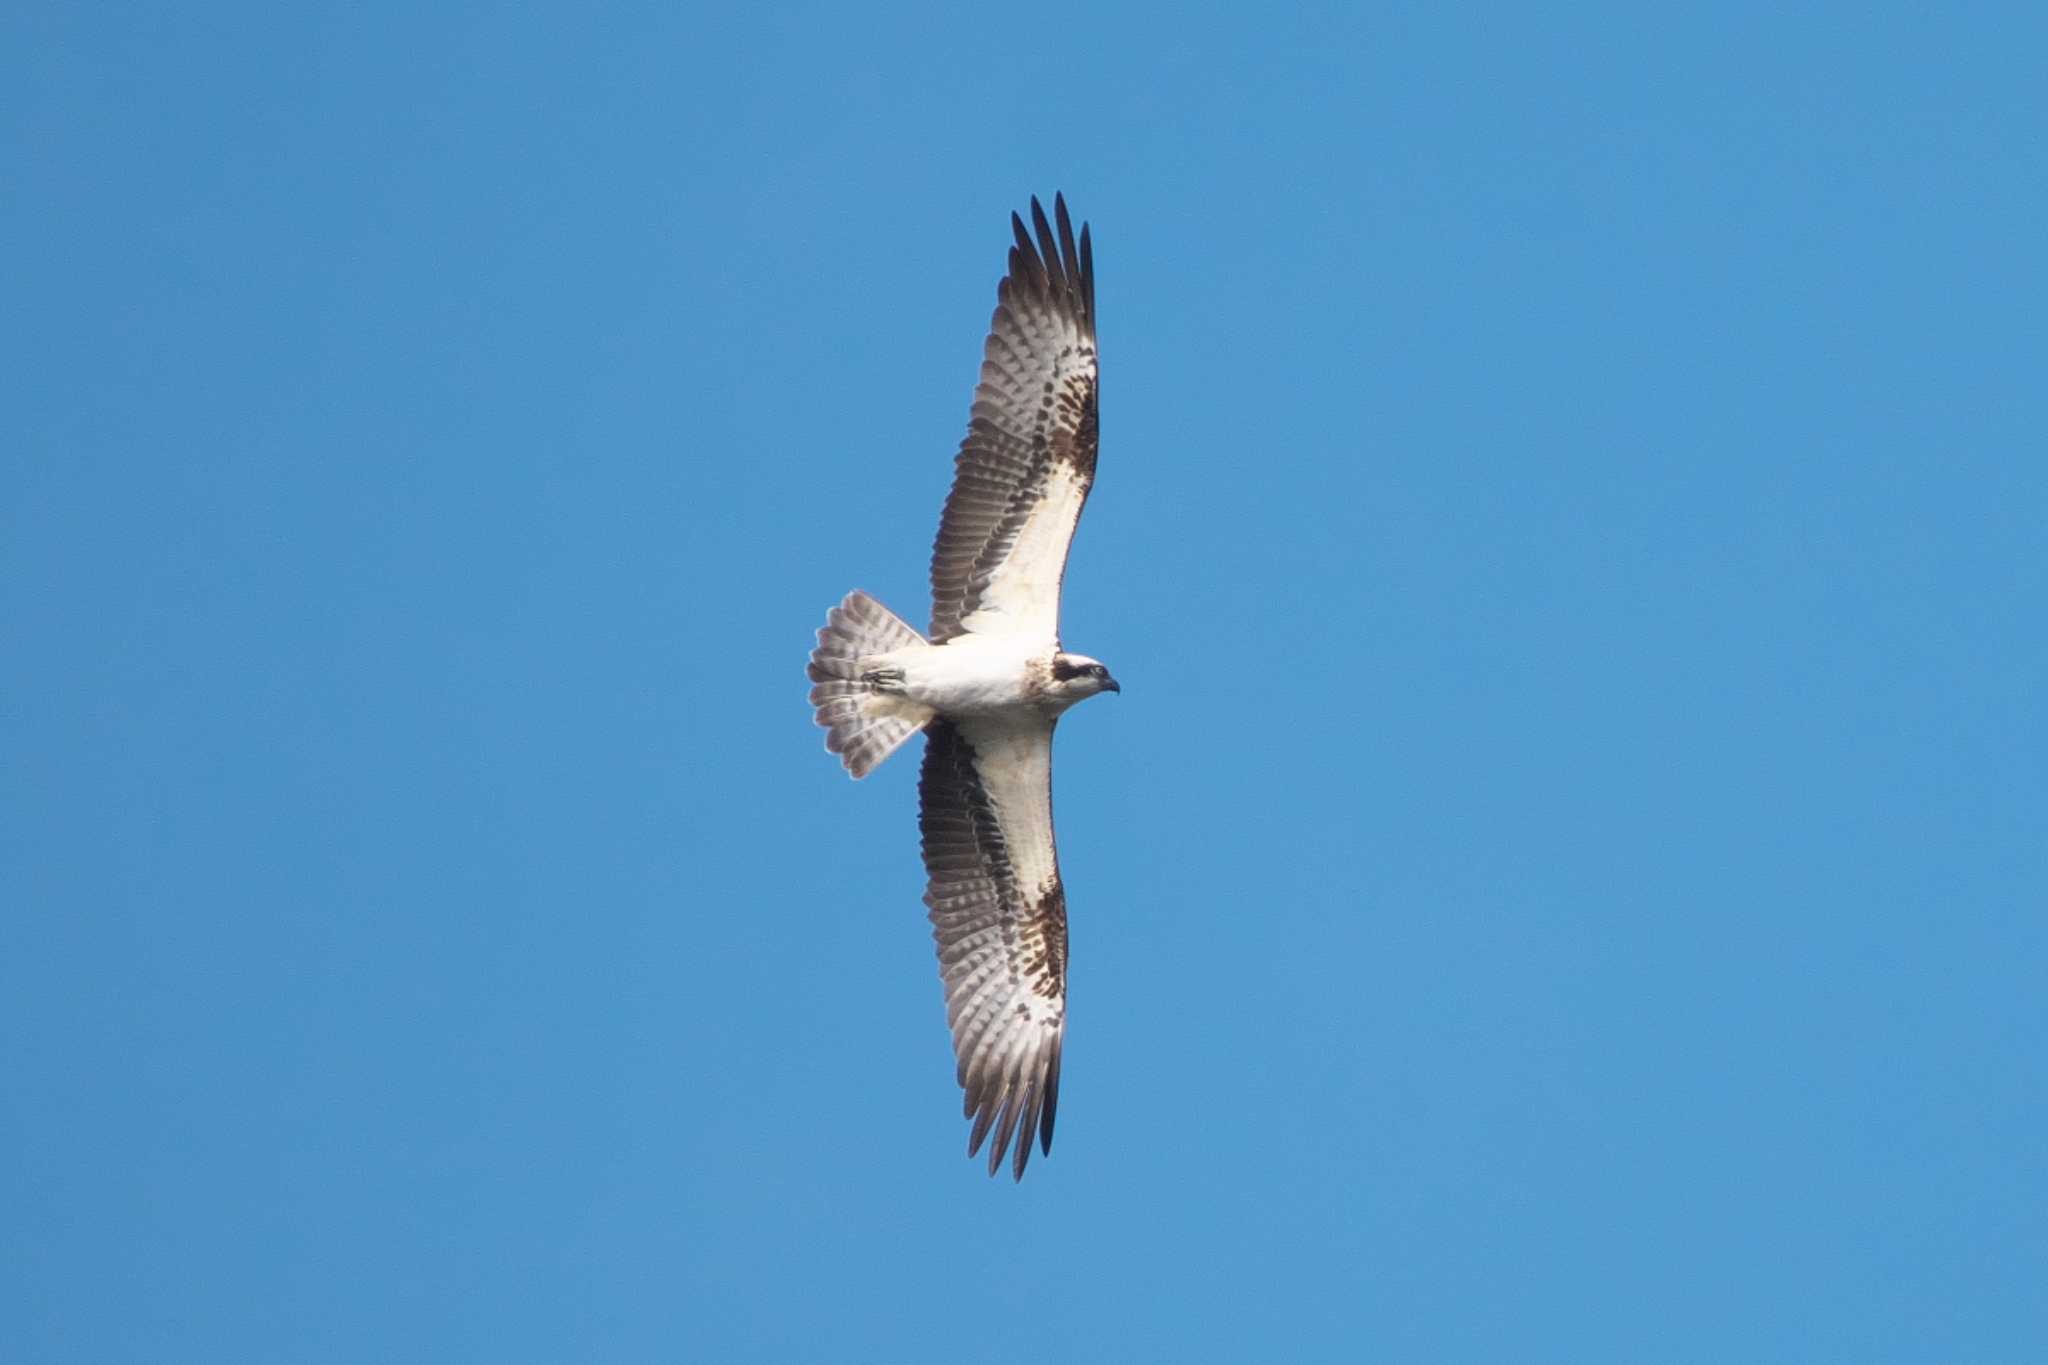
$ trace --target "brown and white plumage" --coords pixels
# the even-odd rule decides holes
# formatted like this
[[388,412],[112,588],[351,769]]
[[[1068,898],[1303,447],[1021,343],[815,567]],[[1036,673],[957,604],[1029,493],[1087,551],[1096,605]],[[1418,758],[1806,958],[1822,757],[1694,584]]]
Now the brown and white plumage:
[[1012,1170],[1020,1179],[1034,1143],[1049,1152],[1057,1102],[1065,1024],[1067,925],[1051,815],[1051,741],[1060,714],[1089,695],[1120,689],[1101,663],[1060,649],[1059,600],[1068,547],[1095,475],[1097,429],[1097,375],[1092,248],[1085,224],[1078,237],[1058,196],[1052,223],[1034,198],[1030,230],[1015,214],[1008,275],[1001,281],[970,419],[934,548],[931,573],[934,600],[929,643],[863,592],[835,607],[810,663],[817,719],[853,777],[863,776],[920,727],[928,739],[919,789],[929,908],[974,1154],[987,1141],[992,1175],[1013,1151]]
[[1065,1023],[1067,936],[1065,899],[1054,852],[1050,802],[1051,721],[1025,726],[941,719],[930,723],[920,786],[920,825],[929,880],[925,898],[933,928],[967,1118],[971,1118],[970,1156],[990,1137],[989,1170],[994,1174],[1016,1135],[1014,1172],[1021,1177],[1035,1137],[1050,1151]]
[[1062,197],[1056,197],[1057,237],[1036,200],[1031,201],[1036,243],[1019,216],[1011,215],[1015,240],[987,339],[967,435],[957,456],[954,485],[944,507],[930,570],[934,601],[930,636],[938,644],[970,631],[1036,631],[1057,639],[1059,596],[1067,549],[1094,478],[1097,448],[1097,367],[1092,242],[1085,224],[1077,244]]

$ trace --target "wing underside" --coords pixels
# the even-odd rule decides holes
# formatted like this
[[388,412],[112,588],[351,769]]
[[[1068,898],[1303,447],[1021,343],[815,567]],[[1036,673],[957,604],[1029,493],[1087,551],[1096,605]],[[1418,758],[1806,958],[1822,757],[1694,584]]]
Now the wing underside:
[[927,895],[966,1114],[972,1121],[969,1155],[990,1141],[989,1170],[994,1175],[1015,1138],[1013,1172],[1021,1180],[1034,1140],[1049,1153],[1056,1110],[1064,1027],[1067,942],[1065,905],[1053,839],[1050,797],[1051,722],[1035,719],[1014,726],[938,719],[931,724],[920,786],[922,844],[929,877]]
[[1092,247],[1085,223],[1077,240],[1062,197],[1056,197],[1052,224],[1034,198],[1031,229],[1013,214],[1014,245],[991,324],[967,433],[956,459],[956,472],[934,547],[931,574],[934,601],[930,637],[935,644],[968,632],[1028,632],[1057,637],[1060,584],[1071,538],[1093,481],[1096,462],[1098,391]]

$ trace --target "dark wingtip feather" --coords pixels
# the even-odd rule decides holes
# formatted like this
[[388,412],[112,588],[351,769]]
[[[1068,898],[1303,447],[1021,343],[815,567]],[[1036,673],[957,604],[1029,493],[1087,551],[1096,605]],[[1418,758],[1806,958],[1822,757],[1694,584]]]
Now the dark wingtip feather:
[[1000,1119],[1010,1100],[1009,1093],[998,1095],[985,1095],[971,1132],[968,1153],[970,1158],[976,1156],[985,1140],[989,1143],[988,1169],[992,1176],[999,1167],[1004,1153],[1004,1141]]
[[1069,286],[1064,262],[1052,229],[1040,201],[1034,196],[1031,201],[1032,224],[1040,257],[1044,264],[1045,275],[1050,291],[1057,296],[1068,294]]
[[1041,1151],[1049,1155],[1052,1139],[1058,1099],[1063,1039],[1056,1035],[1052,1039],[1044,1077],[1040,1139]]
[[1007,1092],[1004,1107],[994,1137],[991,1158],[991,1175],[1000,1167],[1003,1157],[1008,1153],[1026,1107],[1035,1101],[1030,1092],[1031,1088],[1022,1075],[1013,1074]]
[[1055,206],[1055,218],[1057,226],[1059,246],[1064,270],[1071,281],[1079,282],[1080,269],[1072,223],[1062,195],[1056,195]]
[[1021,217],[1013,212],[1012,223],[1016,243],[1009,255],[1009,279],[1028,285],[1035,291],[1042,292],[1044,287],[1044,270],[1038,258],[1037,249]]
[[1039,1059],[1035,1055],[1028,1064],[1034,1073],[1024,1093],[1022,1115],[1018,1130],[1014,1164],[1014,1177],[1020,1180],[1036,1141],[1042,1112],[1041,1093],[1042,1078],[1035,1074]]
[[1081,228],[1079,240],[1079,258],[1082,294],[1086,304],[1088,325],[1092,336],[1095,316],[1095,296],[1092,248],[1089,226],[1085,221]]
[[975,1155],[987,1137],[997,1115],[996,1097],[984,1092],[976,1098],[974,1121],[970,1134],[968,1153],[970,1158]]
[[[989,1145],[988,1173],[992,1178],[999,1172],[1007,1152],[1011,1122],[1010,1118],[1005,1118],[1000,1124]],[[1005,1108],[1006,1113],[1014,1106],[1016,1097],[1012,1096],[1006,1101]]]

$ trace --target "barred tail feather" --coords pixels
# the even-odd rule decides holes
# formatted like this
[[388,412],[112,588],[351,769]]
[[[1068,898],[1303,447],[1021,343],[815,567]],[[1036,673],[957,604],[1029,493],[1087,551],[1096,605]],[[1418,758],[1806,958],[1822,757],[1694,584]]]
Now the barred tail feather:
[[840,756],[850,775],[857,779],[868,774],[931,719],[931,710],[885,690],[886,682],[874,677],[874,657],[926,642],[920,634],[869,595],[857,590],[831,610],[809,662],[808,675],[815,685],[810,693],[817,724],[827,729],[826,749]]

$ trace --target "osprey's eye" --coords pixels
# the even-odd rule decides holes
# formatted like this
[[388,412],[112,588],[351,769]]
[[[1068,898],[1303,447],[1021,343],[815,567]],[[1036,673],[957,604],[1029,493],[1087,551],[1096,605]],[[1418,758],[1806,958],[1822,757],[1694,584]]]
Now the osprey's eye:
[[1093,665],[1089,670],[1091,675],[1097,677],[1107,677],[1107,672],[1106,667],[1101,665]]

